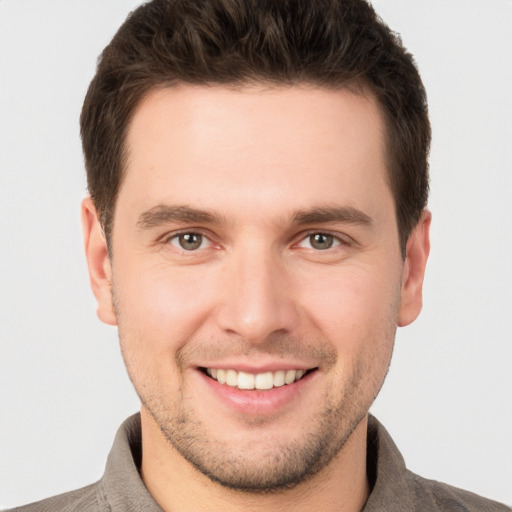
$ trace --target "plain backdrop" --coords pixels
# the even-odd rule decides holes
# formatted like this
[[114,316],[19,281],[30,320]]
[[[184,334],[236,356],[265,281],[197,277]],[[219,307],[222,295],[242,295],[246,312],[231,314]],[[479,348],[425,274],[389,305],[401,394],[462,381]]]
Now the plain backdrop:
[[[136,2],[128,0],[49,0],[0,0],[0,493],[0,508],[14,506],[88,484],[100,478],[118,424],[139,407],[120,358],[116,330],[97,321],[94,302],[89,288],[79,222],[79,204],[86,191],[78,127],[81,104],[99,54]],[[372,410],[390,431],[412,471],[512,504],[512,495],[512,49],[512,0],[376,0],[373,5],[414,54],[428,91],[434,137],[431,156],[432,253],[427,271],[423,314],[415,324],[399,331],[390,375]]]

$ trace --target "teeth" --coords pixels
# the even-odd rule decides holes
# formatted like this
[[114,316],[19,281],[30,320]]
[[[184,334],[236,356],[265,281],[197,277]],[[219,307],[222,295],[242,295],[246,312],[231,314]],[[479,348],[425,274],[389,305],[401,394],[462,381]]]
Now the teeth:
[[218,369],[217,372],[217,379],[219,383],[224,384],[226,383],[226,371],[222,369]]
[[271,372],[267,372],[265,373],[261,373],[256,375],[255,380],[255,388],[258,389],[263,390],[268,389],[272,389],[273,385],[273,373]]
[[226,383],[228,386],[235,387],[238,385],[238,376],[236,371],[231,369],[226,371]]
[[255,385],[255,376],[252,374],[244,372],[239,372],[238,375],[238,388],[240,389],[244,389],[249,390],[254,389]]
[[297,371],[295,370],[288,370],[285,375],[285,384],[290,384],[294,382],[295,380]]
[[307,370],[281,370],[274,372],[267,372],[256,374],[247,373],[242,371],[238,372],[232,369],[221,369],[207,368],[206,373],[211,377],[220,383],[243,390],[250,390],[254,389],[263,390],[267,390],[287,384],[291,384],[301,379],[305,374]]
[[285,371],[281,370],[274,373],[273,382],[274,387],[279,387],[284,385],[285,383]]

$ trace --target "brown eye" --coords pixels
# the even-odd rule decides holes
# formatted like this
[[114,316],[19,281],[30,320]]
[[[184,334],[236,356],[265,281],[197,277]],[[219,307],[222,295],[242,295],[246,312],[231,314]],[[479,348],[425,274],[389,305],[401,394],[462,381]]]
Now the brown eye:
[[182,233],[171,238],[170,243],[175,246],[184,250],[189,251],[193,251],[203,247],[206,241],[202,235],[197,233]]

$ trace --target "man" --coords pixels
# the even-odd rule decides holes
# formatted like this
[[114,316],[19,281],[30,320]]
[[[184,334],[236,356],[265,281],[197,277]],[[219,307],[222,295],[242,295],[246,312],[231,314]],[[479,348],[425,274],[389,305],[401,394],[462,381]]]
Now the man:
[[83,224],[91,281],[101,321],[118,326],[122,352],[131,379],[142,403],[140,416],[130,418],[120,429],[103,478],[98,484],[30,506],[26,510],[280,510],[507,510],[505,506],[408,473],[388,434],[367,412],[382,384],[389,365],[396,327],[414,322],[421,308],[422,281],[429,250],[429,229],[427,159],[430,135],[423,87],[409,55],[364,2],[157,2],[140,7],[125,23],[104,53],[84,104],[81,125],[91,198],[83,202]]

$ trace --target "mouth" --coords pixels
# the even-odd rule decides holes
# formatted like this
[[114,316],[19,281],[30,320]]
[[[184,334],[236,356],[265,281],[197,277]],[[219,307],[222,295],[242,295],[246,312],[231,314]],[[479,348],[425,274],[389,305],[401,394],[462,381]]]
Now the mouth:
[[264,372],[255,374],[232,369],[200,368],[203,373],[220,384],[226,385],[241,390],[255,390],[262,391],[280,387],[292,384],[304,378],[308,374],[318,369],[312,368],[307,370],[301,369],[295,369],[272,371]]

